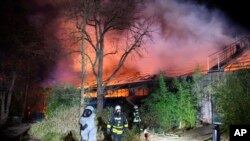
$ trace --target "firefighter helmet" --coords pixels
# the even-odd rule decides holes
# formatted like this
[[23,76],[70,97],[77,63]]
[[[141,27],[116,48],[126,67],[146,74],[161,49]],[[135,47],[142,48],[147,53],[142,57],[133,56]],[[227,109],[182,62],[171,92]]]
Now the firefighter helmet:
[[138,109],[138,106],[136,105],[134,105],[134,109]]
[[121,112],[121,106],[120,105],[116,105],[115,108],[116,113],[117,112]]

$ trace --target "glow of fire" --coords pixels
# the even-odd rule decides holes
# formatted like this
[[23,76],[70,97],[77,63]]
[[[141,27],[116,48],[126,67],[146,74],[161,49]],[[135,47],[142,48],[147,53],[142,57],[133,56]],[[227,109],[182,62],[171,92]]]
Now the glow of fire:
[[233,71],[238,70],[244,68],[250,68],[250,52],[248,49],[245,53],[234,61],[225,68],[224,67],[224,71]]
[[[156,15],[157,18],[154,25],[155,29],[161,29],[155,31],[152,35],[152,41],[147,40],[144,45],[145,45],[146,50],[142,52],[143,57],[141,58],[136,56],[135,54],[130,56],[127,60],[124,67],[123,67],[110,84],[123,83],[137,81],[144,77],[151,76],[160,72],[165,72],[167,76],[177,76],[194,71],[197,66],[206,67],[206,60],[208,55],[220,49],[221,47],[234,41],[232,37],[225,34],[225,30],[231,30],[225,27],[226,24],[223,15],[220,11],[210,11],[203,6],[196,5],[191,3],[180,3],[174,0],[158,0],[154,1],[148,1],[145,8],[145,15]],[[56,83],[64,83],[69,82],[75,84],[80,84],[80,78],[81,64],[80,55],[72,54],[71,57],[62,59],[58,65],[56,70],[52,73],[53,79],[48,79],[49,83],[53,80]],[[68,38],[72,30],[74,30],[74,21],[69,21],[65,22],[66,17],[63,14],[53,21],[57,26],[56,36],[63,39]],[[121,48],[125,41],[122,35],[113,33],[105,37],[105,46],[108,47],[106,51],[110,51],[116,44]],[[119,55],[115,55],[105,59],[104,68],[104,80],[110,74],[118,60]],[[91,70],[89,63],[87,61],[86,86],[90,86],[96,82]],[[69,52],[76,49],[75,47],[71,47],[73,40],[62,40],[60,44],[64,47],[64,52]],[[233,25],[230,29],[234,30]]]
[[[127,89],[122,88],[124,89],[111,90],[107,90],[105,96],[107,98],[123,97],[127,97],[131,95],[129,90]],[[138,88],[140,89],[136,89],[133,93],[135,93],[132,95],[140,96],[144,96],[148,95],[148,89],[146,88]],[[97,96],[97,94],[94,90],[94,92],[86,92],[84,96],[88,98],[98,97]]]

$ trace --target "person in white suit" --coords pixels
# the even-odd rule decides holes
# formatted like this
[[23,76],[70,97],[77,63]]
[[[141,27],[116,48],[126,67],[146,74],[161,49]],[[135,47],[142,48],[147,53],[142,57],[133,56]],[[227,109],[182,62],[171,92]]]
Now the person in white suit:
[[95,122],[95,117],[94,108],[91,106],[87,106],[84,110],[82,115],[80,119],[81,131],[81,141],[96,141],[97,128]]

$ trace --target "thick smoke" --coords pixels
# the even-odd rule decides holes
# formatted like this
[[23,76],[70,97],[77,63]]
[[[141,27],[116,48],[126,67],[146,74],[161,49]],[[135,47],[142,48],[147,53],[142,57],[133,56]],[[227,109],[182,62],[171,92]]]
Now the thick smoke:
[[234,35],[229,31],[236,31],[236,26],[231,25],[228,29],[227,17],[220,11],[215,9],[213,11],[208,9],[204,6],[186,2],[180,3],[174,0],[158,0],[156,1],[148,1],[146,8],[146,12],[148,15],[152,15],[156,17],[156,29],[158,29],[158,32],[153,33],[153,42],[148,42],[148,53],[145,58],[138,60],[135,66],[139,66],[138,67],[139,72],[153,74],[159,71],[164,71],[168,75],[178,75],[182,74],[187,73],[194,70],[198,66],[202,66],[205,70],[206,66],[206,62],[208,55],[218,50],[225,45],[235,41]]
[[[235,32],[239,30],[231,22],[229,27],[228,18],[220,11],[216,9],[211,10],[202,5],[198,5],[190,2],[182,2],[174,0],[158,0],[154,1],[148,0],[145,6],[145,15],[154,17],[155,21],[153,28],[155,29],[152,35],[152,40],[147,40],[145,46],[146,50],[143,54],[143,57],[136,57],[128,58],[123,70],[121,70],[121,74],[128,72],[133,72],[142,76],[158,74],[160,70],[166,73],[166,75],[175,76],[187,73],[194,70],[197,66],[201,66],[206,70],[206,62],[208,55],[218,50],[228,44],[235,41]],[[78,60],[79,56],[73,56],[66,60],[64,56],[58,61],[58,65],[57,67],[45,83],[51,83],[53,80],[53,84],[62,83],[79,83],[80,60]],[[57,36],[57,38],[64,39],[64,33],[68,28],[74,26],[69,23],[65,24],[66,17],[60,7],[52,17],[45,17],[42,13],[46,13],[46,11],[42,11],[32,16],[34,23],[39,23],[38,25],[45,28],[48,34]],[[50,2],[39,1],[40,7],[49,8],[53,7],[53,4],[49,3]],[[112,64],[117,59],[113,59],[105,63],[104,70],[112,69]],[[70,43],[66,40],[61,40],[62,47],[70,46]],[[68,50],[61,50],[66,53]],[[38,19],[43,22],[37,22]]]
[[55,69],[47,76],[49,76],[42,84],[42,86],[47,87],[47,86],[56,85],[61,83],[74,84],[79,81],[79,79],[78,74],[74,71],[73,60],[68,54],[68,52],[64,47],[65,41],[69,39],[65,37],[65,33],[63,33],[65,28],[63,28],[66,16],[63,9],[65,6],[65,2],[61,0],[48,1],[42,0],[29,0],[27,3],[27,7],[28,7],[30,11],[28,14],[30,24],[31,23],[35,26],[40,33],[44,35],[46,43],[44,43],[48,46],[51,46],[51,44],[56,44],[61,47],[59,48],[61,49],[56,52],[55,56],[59,56],[56,64],[54,67]]

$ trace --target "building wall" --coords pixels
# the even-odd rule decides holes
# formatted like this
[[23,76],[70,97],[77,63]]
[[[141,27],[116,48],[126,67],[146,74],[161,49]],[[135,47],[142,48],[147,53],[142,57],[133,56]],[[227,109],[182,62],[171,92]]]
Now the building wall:
[[214,121],[218,122],[218,116],[216,107],[215,102],[215,98],[214,100],[212,89],[211,90],[213,83],[214,85],[216,81],[222,81],[225,76],[234,72],[212,72],[214,73],[209,73],[205,75],[204,76],[201,80],[199,84],[202,89],[201,93],[202,97],[200,102],[201,110],[198,116],[199,116],[199,120],[203,123],[206,123],[210,124]]

